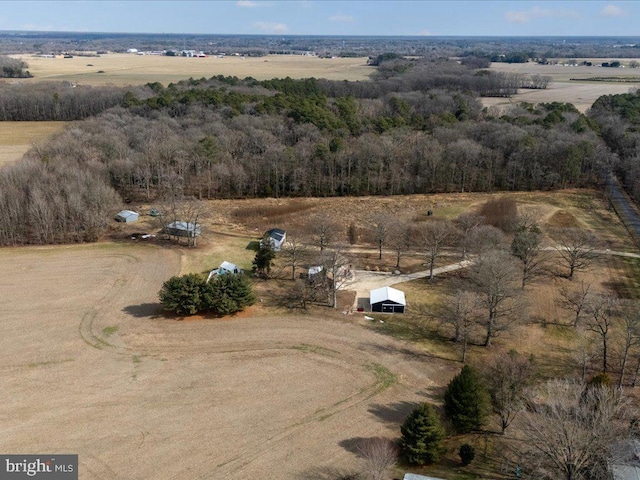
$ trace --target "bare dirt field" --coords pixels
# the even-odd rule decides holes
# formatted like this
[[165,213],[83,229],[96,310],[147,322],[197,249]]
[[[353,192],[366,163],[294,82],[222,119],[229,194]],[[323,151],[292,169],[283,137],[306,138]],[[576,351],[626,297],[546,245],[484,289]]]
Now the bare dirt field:
[[[486,106],[500,106],[523,102],[537,103],[548,102],[566,102],[574,104],[578,110],[584,113],[601,95],[621,94],[640,87],[640,69],[634,68],[618,68],[553,65],[541,65],[531,62],[518,64],[496,63],[491,63],[491,70],[509,73],[536,74],[553,77],[548,89],[542,90],[534,90],[520,89],[518,94],[508,99],[502,98],[483,98],[482,103]],[[576,81],[570,79],[588,79],[597,77],[635,78],[637,80],[630,82],[600,81]]]
[[156,294],[163,280],[181,270],[181,250],[121,243],[80,246],[9,249],[0,250],[0,262],[5,270],[0,287],[0,317],[3,323],[0,372],[3,434],[0,449],[6,452],[42,451],[80,454],[80,479],[212,478],[217,479],[322,479],[357,468],[356,445],[359,439],[380,435],[397,436],[397,425],[419,400],[435,399],[439,385],[459,368],[455,363],[426,358],[406,344],[362,327],[356,317],[296,315],[256,307],[236,318],[181,321],[156,316]]
[[44,140],[54,134],[61,131],[68,122],[33,122],[0,122],[0,167],[6,164],[18,161],[34,144]]
[[99,57],[49,58],[22,55],[14,57],[25,61],[35,78],[15,81],[28,82],[53,80],[58,81],[64,80],[85,85],[138,85],[156,81],[165,84],[191,78],[209,78],[216,75],[235,76],[240,78],[251,77],[261,80],[286,77],[297,78],[324,78],[332,80],[366,80],[375,68],[366,65],[368,58],[338,58],[324,59],[316,57],[297,55],[271,55],[263,57],[243,57],[237,56],[196,58],[125,54],[106,54]]

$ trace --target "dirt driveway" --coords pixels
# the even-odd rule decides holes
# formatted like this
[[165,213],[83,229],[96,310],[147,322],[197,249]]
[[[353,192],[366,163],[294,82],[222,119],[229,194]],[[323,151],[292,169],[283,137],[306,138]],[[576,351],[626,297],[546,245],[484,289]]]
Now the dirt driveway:
[[[356,291],[356,297],[354,309],[363,308],[365,312],[370,311],[369,297],[370,291],[381,287],[390,286],[422,278],[427,278],[430,274],[429,270],[405,274],[395,274],[387,272],[379,272],[363,270],[356,270],[354,280],[345,286],[346,289]],[[443,273],[465,268],[472,264],[471,260],[466,260],[434,268],[434,275],[438,275]]]

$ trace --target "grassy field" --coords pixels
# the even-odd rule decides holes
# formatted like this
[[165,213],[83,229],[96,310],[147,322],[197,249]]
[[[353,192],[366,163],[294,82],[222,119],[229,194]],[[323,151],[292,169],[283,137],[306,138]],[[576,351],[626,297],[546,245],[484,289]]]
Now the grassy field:
[[375,69],[366,65],[368,58],[339,58],[323,59],[316,57],[293,55],[272,55],[264,57],[249,57],[231,56],[223,58],[214,57],[198,58],[176,57],[124,54],[106,54],[99,57],[45,58],[30,56],[13,56],[28,62],[28,68],[35,78],[20,81],[31,82],[35,81],[62,80],[85,85],[137,85],[152,82],[159,82],[165,85],[189,78],[209,78],[216,75],[235,76],[240,78],[251,77],[261,80],[278,77],[305,78],[313,77],[334,80],[366,80]]
[[0,122],[0,166],[17,161],[36,143],[43,141],[50,136],[62,130],[67,123],[65,122]]
[[[605,95],[628,93],[632,89],[640,87],[640,69],[622,68],[591,67],[581,66],[572,67],[560,65],[541,65],[531,62],[522,64],[492,63],[491,70],[508,73],[535,74],[550,76],[552,80],[548,88],[544,90],[529,90],[521,89],[518,94],[508,99],[500,98],[483,98],[482,101],[485,106],[503,106],[512,103],[527,102],[534,103],[551,102],[555,101],[573,103],[580,112],[585,112],[600,96]],[[586,79],[600,77],[636,77],[637,81],[628,83],[611,82],[571,81],[572,78]],[[591,59],[595,62],[603,60]]]

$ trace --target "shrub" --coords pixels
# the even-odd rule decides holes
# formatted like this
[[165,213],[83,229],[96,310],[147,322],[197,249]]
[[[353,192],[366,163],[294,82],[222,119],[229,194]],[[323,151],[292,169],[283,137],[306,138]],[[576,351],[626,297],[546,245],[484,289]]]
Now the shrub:
[[459,455],[464,466],[469,465],[473,460],[475,456],[475,449],[471,445],[467,444],[463,444],[459,450]]
[[410,414],[405,420],[401,428],[402,437],[400,443],[403,454],[408,463],[419,465],[431,464],[439,459],[443,452],[441,443],[444,438],[445,433],[438,416],[432,405],[425,403]]
[[504,197],[490,200],[483,204],[478,214],[484,217],[485,219],[484,223],[498,228],[506,233],[510,233],[516,225],[517,217],[518,216],[516,201],[511,198]]
[[454,377],[449,384],[444,396],[444,408],[447,415],[451,420],[454,428],[458,433],[467,433],[475,429],[479,429],[483,425],[488,413],[489,405],[489,397],[487,393],[486,388],[481,382],[481,378],[475,369],[470,366],[465,365],[459,374]]

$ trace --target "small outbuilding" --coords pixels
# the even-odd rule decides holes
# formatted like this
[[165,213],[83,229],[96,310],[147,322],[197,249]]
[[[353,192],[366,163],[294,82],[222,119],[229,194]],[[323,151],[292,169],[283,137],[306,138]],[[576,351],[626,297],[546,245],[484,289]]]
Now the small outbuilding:
[[427,476],[417,474],[409,473],[405,473],[403,480],[443,480],[443,479]]
[[370,291],[370,303],[372,312],[391,313],[405,313],[406,303],[404,292],[390,287],[383,287]]
[[115,216],[115,220],[119,222],[131,223],[132,222],[138,221],[140,215],[136,212],[128,210],[122,210]]
[[323,266],[313,266],[309,268],[308,273],[308,278],[311,279],[315,278],[318,275],[323,272],[324,268]]
[[220,267],[211,271],[210,272],[207,279],[207,283],[213,276],[219,275],[232,274],[242,274],[243,270],[239,267],[231,262],[223,261],[220,266]]
[[199,224],[195,223],[179,221],[175,221],[170,223],[166,226],[166,231],[169,235],[186,237],[190,237],[192,238],[201,235],[201,228]]
[[277,252],[281,250],[286,240],[286,232],[283,230],[278,228],[274,228],[267,231],[264,236],[270,237],[273,250]]

